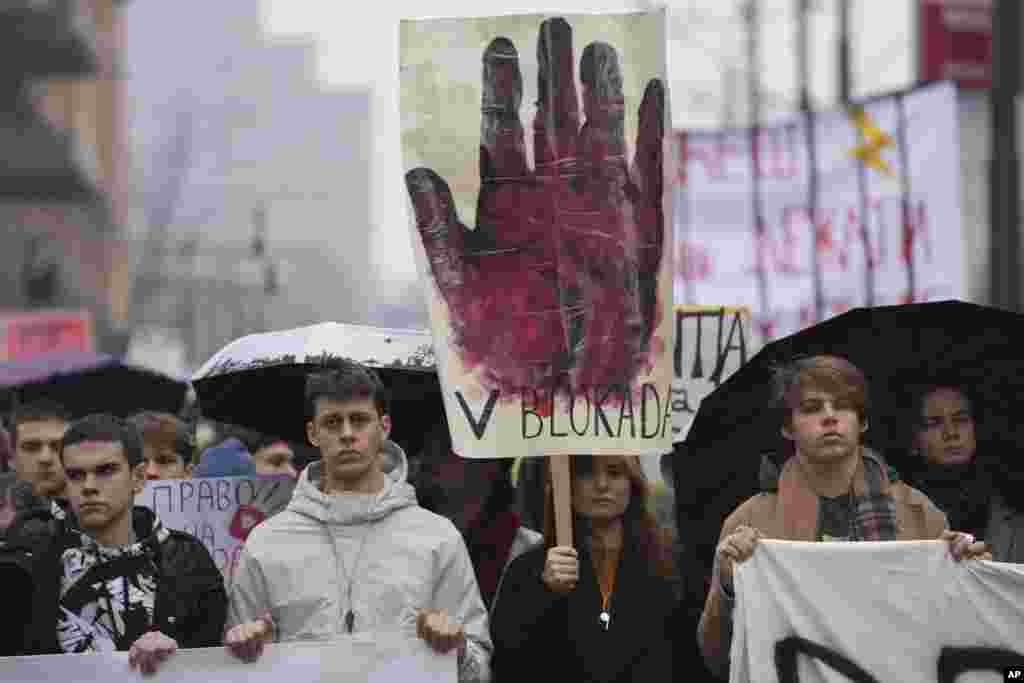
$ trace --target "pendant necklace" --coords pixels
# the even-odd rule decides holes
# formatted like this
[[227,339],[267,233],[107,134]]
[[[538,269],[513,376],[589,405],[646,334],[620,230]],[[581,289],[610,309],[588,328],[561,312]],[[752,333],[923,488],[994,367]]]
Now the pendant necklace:
[[342,572],[347,583],[346,593],[347,609],[342,619],[347,633],[353,633],[355,625],[355,613],[352,599],[354,583],[361,561],[366,542],[372,528],[373,523],[369,523],[361,538],[358,550],[353,563],[351,575],[348,571],[339,554],[333,537],[329,528],[326,530],[339,568]]
[[598,572],[599,587],[601,594],[601,611],[599,615],[599,622],[605,631],[609,630],[611,619],[611,612],[610,607],[613,589],[614,589],[618,561],[618,553],[611,551],[607,551],[607,560],[604,572]]

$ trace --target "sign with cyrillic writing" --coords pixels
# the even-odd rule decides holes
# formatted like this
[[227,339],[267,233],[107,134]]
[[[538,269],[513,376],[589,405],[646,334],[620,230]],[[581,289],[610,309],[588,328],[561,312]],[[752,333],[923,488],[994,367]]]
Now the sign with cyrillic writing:
[[438,655],[413,634],[367,633],[330,642],[270,644],[256,662],[244,663],[230,655],[224,648],[207,648],[178,651],[162,662],[156,673],[145,677],[138,671],[130,669],[127,652],[52,655],[0,658],[0,680],[22,683],[48,683],[52,681],[102,681],[106,683],[138,683],[142,680],[152,683],[280,683],[287,680],[315,683],[337,683],[341,681],[356,683],[457,683],[457,662],[455,654]]
[[1024,565],[971,560],[956,563],[944,541],[807,543],[769,540],[758,542],[750,559],[738,564],[735,576],[737,601],[733,616],[734,625],[730,669],[730,683],[980,683],[998,680],[1007,667],[1024,664]]
[[476,458],[587,454],[661,455],[671,450],[672,257],[671,192],[665,192],[669,116],[666,78],[666,16],[661,10],[626,14],[530,15],[402,21],[400,28],[401,133],[412,242],[426,293],[453,449],[461,456]]
[[871,101],[859,108],[818,112],[811,117],[796,115],[758,129],[680,130],[674,137],[680,173],[676,179],[675,228],[676,246],[675,303],[680,304],[726,303],[751,308],[753,332],[761,345],[856,307],[967,298],[961,210],[961,168],[956,91],[950,84],[938,84]]
[[215,563],[230,583],[240,550],[250,531],[262,521],[285,508],[290,500],[296,482],[286,478],[259,478],[225,477],[148,481],[144,491],[136,497],[136,504],[148,507],[156,512],[166,527],[194,535],[208,548]]
[[674,376],[672,388],[672,421],[673,443],[684,441],[701,401],[750,358],[756,351],[750,328],[751,317],[749,307],[677,305],[675,309],[675,335]]

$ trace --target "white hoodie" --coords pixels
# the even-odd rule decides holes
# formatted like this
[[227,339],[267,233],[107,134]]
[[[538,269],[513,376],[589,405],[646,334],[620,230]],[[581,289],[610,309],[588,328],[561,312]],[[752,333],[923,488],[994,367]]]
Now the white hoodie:
[[346,636],[345,614],[351,609],[355,615],[353,632],[404,630],[415,636],[416,614],[421,609],[442,609],[463,626],[467,637],[466,655],[458,662],[460,683],[487,683],[490,679],[491,644],[487,614],[463,538],[451,521],[419,507],[414,489],[407,481],[407,458],[398,445],[386,440],[383,452],[386,484],[377,494],[324,494],[318,487],[321,464],[315,461],[301,474],[288,507],[252,530],[239,557],[230,592],[229,624],[234,625],[254,620],[269,612],[275,623],[277,641],[328,640]]

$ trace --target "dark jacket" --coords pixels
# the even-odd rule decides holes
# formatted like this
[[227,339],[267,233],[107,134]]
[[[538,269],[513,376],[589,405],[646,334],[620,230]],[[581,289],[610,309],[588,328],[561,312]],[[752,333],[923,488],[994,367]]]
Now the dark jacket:
[[623,549],[611,602],[612,619],[607,632],[599,621],[601,597],[591,558],[586,548],[578,547],[579,581],[572,592],[564,596],[549,592],[541,578],[547,551],[545,547],[536,548],[519,557],[510,566],[500,588],[500,601],[492,615],[492,637],[495,647],[492,669],[496,683],[557,680],[566,683],[654,683],[673,680],[672,621],[675,616],[676,602],[670,581],[653,574],[643,561],[636,544],[628,541]]
[[[155,514],[147,508],[136,506],[133,511],[133,526],[137,538],[146,539],[158,574],[153,627],[176,640],[180,648],[212,647],[222,644],[227,608],[227,597],[222,576],[204,545],[195,537],[172,529],[162,543],[152,540]],[[71,528],[71,521],[54,517],[52,513],[37,511],[30,516],[17,519],[8,534],[6,554],[10,557],[18,555],[21,566],[30,570],[34,581],[33,595],[28,613],[9,613],[16,623],[27,624],[20,654],[62,654],[57,638],[58,605],[62,568],[61,557],[65,550],[79,543],[77,535]]]
[[0,584],[4,591],[4,605],[7,618],[0,618],[0,656],[4,657],[25,654],[27,634],[33,608],[34,578],[36,559],[47,546],[56,529],[53,511],[66,509],[67,503],[62,499],[49,499],[35,496],[30,483],[18,481],[11,489],[17,515],[0,541]]
[[[40,521],[49,519],[49,513],[51,509],[52,501],[57,500],[64,504],[64,500],[59,498],[46,498],[35,495],[32,484],[26,481],[18,480],[12,484],[9,490],[10,499],[13,504],[16,516],[11,525],[11,529],[29,519]],[[43,525],[37,531],[41,533]],[[5,532],[0,538],[5,538]]]

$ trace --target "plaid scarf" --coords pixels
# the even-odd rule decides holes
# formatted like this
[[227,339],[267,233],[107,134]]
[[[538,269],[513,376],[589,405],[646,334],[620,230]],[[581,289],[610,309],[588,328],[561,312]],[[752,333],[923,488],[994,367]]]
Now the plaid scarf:
[[[853,480],[853,511],[850,538],[856,541],[896,540],[898,528],[895,502],[890,493],[891,482],[886,465],[879,456],[865,447]],[[776,492],[779,496],[783,527],[786,531],[783,537],[788,540],[813,540],[818,537],[819,497],[806,485],[795,457],[791,457],[781,468],[769,457],[762,457],[760,476],[761,487],[768,492]]]
[[876,456],[865,449],[863,460],[864,489],[859,496],[855,494],[855,514],[851,522],[851,539],[855,541],[872,541],[895,540],[897,532],[897,522],[895,501],[889,493],[889,480],[883,463],[878,460]]

